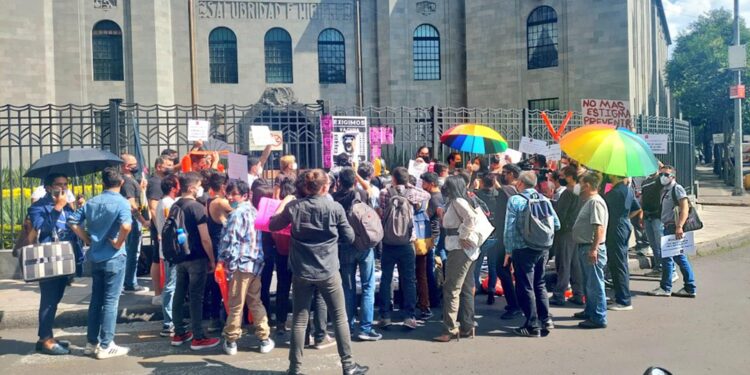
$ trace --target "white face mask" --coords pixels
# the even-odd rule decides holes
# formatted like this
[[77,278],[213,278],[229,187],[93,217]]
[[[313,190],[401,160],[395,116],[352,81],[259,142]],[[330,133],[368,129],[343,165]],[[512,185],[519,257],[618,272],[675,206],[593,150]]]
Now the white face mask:
[[578,195],[576,196],[580,195],[581,191],[581,186],[580,184],[576,184],[573,188],[573,194]]
[[298,166],[296,162],[294,162],[291,167],[292,170],[297,170],[298,168]]
[[660,178],[660,183],[665,186],[670,184],[671,183],[671,179],[670,177],[662,176]]
[[204,195],[204,190],[202,186],[199,186],[196,190],[196,198],[200,197]]

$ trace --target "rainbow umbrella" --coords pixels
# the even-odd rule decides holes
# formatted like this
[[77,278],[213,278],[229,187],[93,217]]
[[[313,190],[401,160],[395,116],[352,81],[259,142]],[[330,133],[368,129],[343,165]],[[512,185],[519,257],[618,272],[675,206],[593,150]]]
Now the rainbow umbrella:
[[460,151],[477,154],[491,154],[503,152],[508,148],[507,141],[496,131],[486,126],[477,124],[460,124],[446,131],[440,138],[441,143]]
[[560,141],[561,150],[590,169],[617,176],[626,177],[639,177],[651,175],[658,170],[658,163],[652,151],[645,141],[636,134],[624,128],[617,128],[607,125],[588,125],[569,132]]

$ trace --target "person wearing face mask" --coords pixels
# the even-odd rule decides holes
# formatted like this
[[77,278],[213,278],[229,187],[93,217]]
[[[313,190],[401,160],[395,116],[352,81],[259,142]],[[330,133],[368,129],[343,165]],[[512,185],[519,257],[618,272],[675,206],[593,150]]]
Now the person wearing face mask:
[[[226,190],[227,176],[223,173],[211,171],[208,178],[209,198],[206,204],[208,216],[207,221],[208,230],[211,238],[215,258],[217,258],[223,229],[228,216],[233,210],[226,196]],[[213,277],[207,277],[206,288],[204,299],[204,310],[207,314],[206,318],[210,319],[208,330],[209,333],[219,331],[223,326],[220,320],[220,312],[222,308],[220,289]]]
[[[180,346],[186,342],[191,341],[190,349],[195,350],[209,349],[219,344],[219,338],[208,338],[205,334],[202,326],[204,290],[208,275],[212,275],[215,267],[215,260],[212,242],[207,223],[208,217],[205,205],[196,201],[201,187],[201,175],[195,172],[188,172],[179,178],[181,194],[180,200],[174,203],[172,209],[176,206],[183,211],[185,230],[188,236],[190,254],[186,256],[184,260],[176,264],[176,284],[173,305],[173,320],[177,322],[171,342],[171,346]],[[184,315],[183,310],[186,295],[189,295],[189,308],[192,331],[186,329],[182,323]]]
[[[162,179],[173,172],[173,165],[172,160],[165,156],[159,156],[154,163],[154,173],[148,180],[146,192],[146,197],[148,201],[148,207],[151,218],[155,218],[157,214],[157,207],[159,202],[163,197],[161,186]],[[155,224],[154,220],[151,220],[149,227],[151,242],[151,264],[150,273],[152,281],[152,286],[154,290],[154,296],[152,299],[152,305],[159,305],[162,299],[161,296],[162,291],[161,287],[160,272],[159,242],[157,239],[160,237]]]
[[579,197],[573,191],[576,186],[577,174],[576,168],[568,166],[559,172],[559,185],[564,188],[557,201],[555,208],[561,224],[560,229],[555,235],[555,264],[557,275],[557,283],[552,291],[554,296],[550,298],[550,304],[562,306],[566,303],[565,293],[570,284],[573,296],[566,301],[577,305],[583,305],[583,288],[581,268],[576,252],[576,245],[572,236],[572,229],[579,212]]
[[126,293],[142,292],[148,292],[150,288],[139,285],[137,281],[137,263],[141,248],[142,232],[141,227],[149,225],[149,221],[144,218],[140,209],[141,205],[142,185],[136,181],[135,175],[139,170],[137,160],[133,155],[128,154],[124,154],[120,156],[123,161],[122,172],[124,179],[124,183],[120,191],[121,195],[128,200],[131,206],[133,227],[126,242],[126,247],[127,259],[124,284],[124,289]]
[[[162,331],[160,333],[160,337],[170,337],[174,332],[174,325],[172,319],[172,303],[174,294],[176,278],[176,270],[175,265],[163,259],[163,253],[160,249],[158,256],[164,265],[164,273],[165,277],[164,284],[164,288],[161,295],[161,301],[163,317]],[[163,197],[158,203],[153,221],[155,226],[157,235],[156,239],[159,244],[161,243],[161,234],[170,209],[179,197],[180,193],[179,180],[175,174],[171,174],[164,177],[161,182],[161,186]]]
[[258,179],[263,179],[263,174],[264,166],[271,153],[271,149],[272,145],[267,145],[264,149],[260,157],[252,156],[248,156],[248,176],[247,180],[248,186],[252,187],[254,182]]
[[585,310],[574,314],[574,318],[585,319],[579,323],[579,328],[590,329],[599,329],[607,327],[607,310],[604,280],[604,271],[607,261],[606,245],[605,245],[609,215],[605,201],[598,193],[602,178],[595,172],[585,172],[579,179],[580,192],[581,206],[572,229],[572,237],[577,246],[577,256],[580,262],[584,284],[584,292],[586,303]]
[[561,195],[566,189],[565,181],[560,171],[554,171],[549,174],[548,182],[552,184],[553,186],[551,199],[555,202],[559,200]]
[[430,163],[433,161],[431,157],[431,153],[429,147],[425,146],[421,146],[418,150],[416,154],[416,158],[420,158],[426,163]]
[[434,166],[433,170],[438,176],[438,188],[442,187],[449,174],[449,166],[443,163],[436,163]]
[[[663,235],[674,234],[676,239],[681,239],[684,235],[683,227],[688,218],[690,206],[689,199],[684,188],[676,182],[676,168],[665,164],[660,170],[659,179],[663,189],[661,195],[661,221],[664,226]],[[664,297],[674,296],[696,298],[696,290],[695,277],[687,255],[681,254],[675,256],[662,258],[662,273],[660,287],[650,292],[649,295]],[[675,262],[680,269],[684,280],[684,287],[677,292],[672,293],[673,274]]]
[[273,194],[273,199],[280,199],[280,190],[281,182],[285,179],[292,179],[292,182],[296,180],[297,171],[298,165],[297,167],[296,159],[294,155],[285,155],[280,158],[280,172],[276,177],[274,181]]
[[[503,289],[506,302],[505,310],[501,317],[502,320],[511,320],[522,315],[514,285],[511,267],[504,262],[506,252],[504,235],[498,235],[498,240],[499,252],[497,258],[496,271],[497,277],[492,277],[493,273],[492,264],[489,269],[488,290],[490,291],[494,290],[498,277]],[[498,179],[500,185],[498,201],[499,205],[499,211],[496,216],[496,223],[495,228],[505,228],[505,224],[508,201],[511,197],[518,194],[515,184],[522,170],[517,165],[508,163],[504,165]],[[488,297],[488,304],[494,304],[494,295],[492,298]]]

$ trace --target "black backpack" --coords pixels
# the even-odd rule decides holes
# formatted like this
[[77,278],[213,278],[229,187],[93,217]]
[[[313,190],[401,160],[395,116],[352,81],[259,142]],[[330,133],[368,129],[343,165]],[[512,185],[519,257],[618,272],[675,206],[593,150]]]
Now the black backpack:
[[[168,216],[165,221],[162,231],[161,249],[165,260],[173,264],[176,264],[184,261],[190,253],[189,239],[189,235],[185,227],[184,211],[179,201],[171,206]],[[178,241],[178,229],[182,229],[185,236],[185,241],[181,246]]]

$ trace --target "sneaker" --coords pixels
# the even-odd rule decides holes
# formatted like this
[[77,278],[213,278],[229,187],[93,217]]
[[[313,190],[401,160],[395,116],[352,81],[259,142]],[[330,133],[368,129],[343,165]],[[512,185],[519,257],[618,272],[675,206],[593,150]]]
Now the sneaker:
[[672,283],[675,283],[678,279],[679,281],[679,276],[677,272],[673,272],[672,275]]
[[231,356],[232,355],[236,355],[237,353],[237,345],[236,341],[234,341],[224,340],[223,345],[223,349],[226,354]]
[[189,341],[193,339],[193,333],[189,331],[181,335],[174,334],[172,337],[171,341],[171,345],[174,346],[180,346],[185,342]]
[[392,322],[390,318],[382,318],[379,323],[380,327],[382,327],[384,328],[389,326],[392,325]]
[[151,302],[152,305],[157,306],[161,306],[162,304],[162,296],[158,295],[160,296],[153,296]]
[[607,327],[607,325],[605,324],[596,323],[590,320],[586,320],[584,321],[579,323],[578,326],[583,329],[602,329]]
[[554,297],[549,298],[549,304],[551,305],[560,306],[564,306],[566,303],[566,301],[564,297],[561,298],[556,296],[552,296]]
[[584,312],[586,311],[582,311],[573,314],[573,318],[580,319],[588,320],[588,315]]
[[420,312],[419,319],[422,320],[428,320],[433,317],[433,312],[432,314],[431,310],[427,309]]
[[139,285],[134,286],[136,287],[128,288],[123,288],[123,292],[126,293],[130,293],[147,292],[151,290],[147,287]]
[[662,270],[660,269],[653,269],[645,274],[644,276],[649,277],[661,278],[662,274]]
[[649,247],[645,247],[647,248],[640,249],[636,251],[637,254],[641,256],[653,256],[653,252],[651,248]]
[[513,330],[514,333],[519,336],[526,337],[541,337],[541,334],[540,329],[523,327],[518,327]]
[[509,310],[502,314],[500,318],[503,320],[511,320],[522,316],[523,315],[521,311],[519,310]]
[[403,324],[406,327],[413,330],[417,328],[418,326],[416,319],[412,318],[406,318],[408,319],[404,319]]
[[220,343],[220,339],[216,338],[205,338],[201,339],[192,339],[190,349],[195,351],[199,350],[208,349],[216,346]]
[[125,347],[118,346],[113,342],[106,348],[98,347],[95,353],[96,359],[105,359],[110,358],[127,355],[130,349]]
[[660,287],[648,292],[648,295],[652,296],[665,297],[669,297],[671,296],[671,292],[665,290]]
[[346,368],[343,369],[343,374],[346,375],[362,375],[366,374],[369,370],[369,367],[360,365],[356,363],[350,367]]
[[552,319],[547,319],[546,321],[542,323],[542,325],[543,329],[547,330],[551,330],[555,328],[555,327],[554,323]]
[[260,349],[260,353],[265,354],[270,353],[275,347],[275,343],[272,339],[268,338],[264,340],[261,340]]
[[89,356],[94,355],[98,349],[99,348],[99,344],[96,344],[86,343],[86,345],[84,349],[84,355]]
[[360,331],[360,332],[357,337],[361,340],[364,341],[377,341],[381,339],[382,335],[378,333],[373,329],[371,329],[367,331]]
[[683,288],[678,291],[672,294],[676,297],[693,298],[697,297],[695,292],[689,292],[684,288]]
[[174,327],[170,325],[168,326],[163,326],[161,331],[160,332],[160,336],[163,337],[170,337],[174,335]]
[[313,346],[314,349],[321,350],[331,347],[335,345],[336,345],[336,340],[330,336],[326,335],[322,341],[316,342]]
[[568,299],[567,298],[567,302],[571,303],[575,305],[581,306],[585,305],[585,303],[582,296],[574,295],[574,296]]
[[633,308],[632,304],[630,305],[624,305],[617,303],[607,307],[608,310],[615,311],[629,311],[633,310]]

